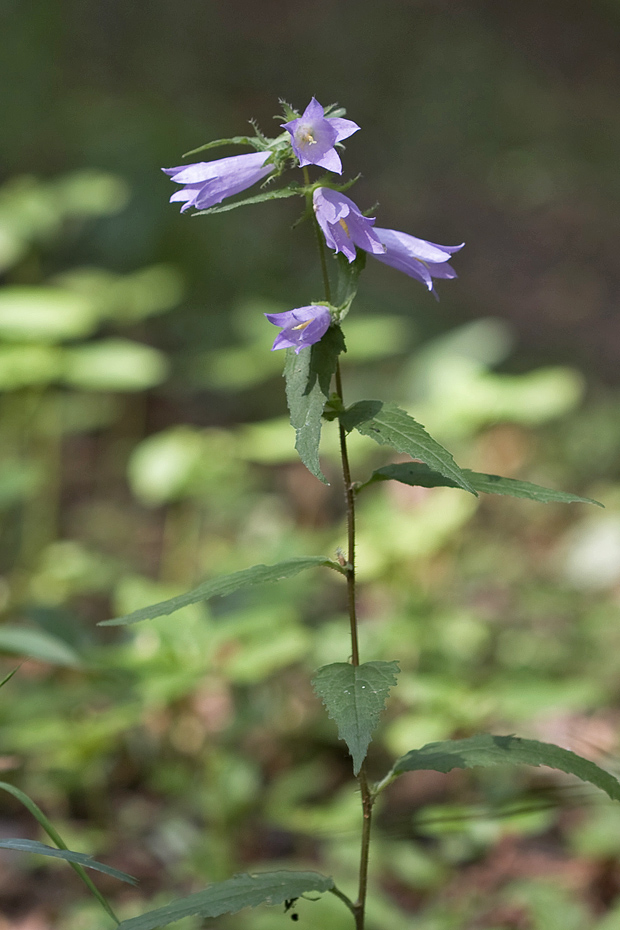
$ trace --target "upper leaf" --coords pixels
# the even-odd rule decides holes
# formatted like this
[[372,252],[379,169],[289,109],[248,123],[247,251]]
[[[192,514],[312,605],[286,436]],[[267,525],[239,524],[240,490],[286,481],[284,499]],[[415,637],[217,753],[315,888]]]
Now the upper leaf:
[[322,565],[342,571],[338,564],[324,557],[318,556],[289,559],[270,566],[261,564],[204,582],[195,589],[164,601],[142,608],[120,617],[100,622],[99,625],[105,626],[128,625],[148,619],[171,614],[184,607],[215,596],[227,595],[240,588],[260,583],[273,582],[291,577],[307,569]]
[[456,464],[451,454],[432,438],[421,425],[395,404],[378,401],[361,401],[352,405],[340,417],[340,421],[347,431],[356,428],[359,432],[372,438],[379,444],[390,445],[398,451],[420,459],[432,468],[454,481],[456,485],[476,495],[475,491],[465,474]]
[[302,461],[312,474],[327,484],[326,480],[320,468],[319,451],[323,409],[330,396],[331,379],[336,370],[339,353],[346,351],[342,330],[337,326],[330,326],[320,341],[296,354],[293,349],[288,349],[284,373],[286,381],[286,393],[290,416],[291,424],[296,430],[296,448]]
[[[598,501],[539,486],[529,482],[463,469],[462,471],[473,488],[480,493],[506,495],[541,502],[579,502],[590,503],[603,507]],[[435,487],[460,487],[455,481],[431,469],[426,464],[413,462],[393,464],[377,469],[367,484],[377,481],[393,479],[408,485],[430,488]]]
[[377,793],[402,773],[410,771],[429,770],[446,773],[455,768],[486,767],[501,764],[526,764],[536,766],[544,765],[574,775],[584,782],[588,782],[603,790],[614,800],[620,800],[620,783],[615,777],[592,762],[556,745],[510,736],[481,734],[470,738],[430,743],[417,750],[412,750],[397,760],[388,774],[377,786]]
[[339,737],[346,742],[353,760],[354,775],[358,774],[365,757],[370,742],[391,687],[396,684],[396,676],[399,670],[397,662],[375,661],[356,666],[345,663],[334,663],[319,669],[312,683],[316,692],[326,706],[329,715],[337,724]]
[[86,867],[103,873],[127,883],[136,885],[138,880],[128,874],[96,861],[86,854],[64,849],[54,848],[33,840],[18,838],[0,839],[0,848],[40,854],[48,857],[59,858],[71,863],[76,863]]
[[177,900],[167,905],[134,918],[122,921],[117,930],[154,930],[165,927],[185,917],[198,916],[203,918],[216,917],[226,913],[235,913],[246,907],[253,907],[260,904],[277,905],[308,892],[322,893],[331,890],[334,886],[333,880],[318,873],[312,872],[275,871],[256,874],[242,874],[210,886],[205,890]]

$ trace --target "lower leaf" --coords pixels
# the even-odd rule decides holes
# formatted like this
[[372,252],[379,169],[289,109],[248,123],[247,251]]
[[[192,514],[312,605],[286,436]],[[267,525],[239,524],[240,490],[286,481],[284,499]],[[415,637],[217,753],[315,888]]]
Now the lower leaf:
[[177,900],[165,906],[136,917],[121,922],[117,930],[158,930],[186,917],[212,918],[228,913],[235,913],[246,907],[253,907],[261,904],[278,905],[309,892],[324,893],[335,887],[332,879],[315,872],[296,872],[285,870],[255,874],[243,874],[212,885],[205,890]]

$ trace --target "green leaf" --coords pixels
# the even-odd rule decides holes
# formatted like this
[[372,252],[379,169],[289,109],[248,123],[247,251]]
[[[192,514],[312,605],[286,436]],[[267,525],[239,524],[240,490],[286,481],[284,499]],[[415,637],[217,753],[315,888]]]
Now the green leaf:
[[0,653],[7,653],[28,656],[55,665],[69,667],[78,667],[83,663],[79,655],[63,640],[47,632],[24,626],[4,624],[0,626]]
[[167,377],[168,365],[166,358],[159,350],[144,344],[121,338],[111,338],[98,340],[66,350],[63,380],[72,386],[85,390],[100,391],[142,391],[162,382]]
[[353,760],[354,775],[358,774],[365,757],[373,732],[377,725],[391,687],[396,684],[396,676],[399,670],[397,662],[375,661],[356,666],[345,663],[334,663],[319,669],[312,683],[315,691],[325,705],[329,715],[337,724],[339,737],[346,742]]
[[0,299],[0,338],[12,342],[30,342],[55,343],[90,335],[96,327],[98,320],[96,312],[91,302],[82,296],[64,288],[56,287],[34,287],[19,285],[4,287]]
[[615,777],[592,762],[556,745],[510,736],[498,736],[483,734],[469,738],[430,743],[417,750],[412,750],[397,760],[388,774],[377,787],[376,794],[403,772],[429,770],[446,773],[455,768],[486,767],[503,764],[524,764],[536,766],[545,765],[576,776],[582,781],[591,783],[605,792],[614,800],[620,800],[620,783]]
[[269,191],[238,201],[220,206],[216,206],[203,210],[197,211],[194,216],[206,215],[227,212],[236,208],[271,200],[288,198],[294,196],[300,196],[302,192],[299,186],[292,186]]
[[324,405],[329,398],[332,377],[336,370],[339,354],[346,351],[342,330],[337,326],[330,326],[320,341],[312,346],[302,349],[297,355],[293,349],[288,349],[284,373],[286,381],[286,393],[290,416],[291,424],[296,430],[296,448],[302,461],[313,475],[323,482],[328,483],[321,471],[319,459],[319,448]]
[[476,492],[463,472],[456,464],[451,454],[432,438],[426,431],[423,426],[394,404],[377,401],[361,401],[348,408],[339,420],[347,431],[355,428],[362,434],[368,436],[381,445],[390,445],[398,451],[420,459],[432,468],[454,481],[456,485],[476,495]]
[[[603,507],[598,501],[539,486],[529,482],[463,469],[462,472],[475,490],[482,493],[505,495],[541,502],[576,502],[591,503]],[[456,482],[423,464],[414,462],[393,464],[377,469],[366,484],[384,480],[395,480],[408,485],[430,488],[435,487],[460,487]]]
[[267,147],[262,144],[260,140],[254,137],[242,136],[237,136],[226,139],[220,139],[212,141],[183,154],[183,158],[191,156],[203,151],[226,145],[243,145],[250,146],[260,151]]
[[192,590],[167,600],[139,609],[121,617],[99,622],[100,626],[130,625],[148,619],[171,614],[187,606],[215,596],[225,596],[241,588],[260,583],[274,582],[294,576],[307,569],[319,566],[327,566],[341,572],[340,565],[324,557],[317,556],[290,559],[270,566],[261,564],[205,582]]
[[177,900],[140,916],[122,921],[117,930],[154,930],[165,927],[185,917],[196,916],[204,918],[215,917],[228,913],[235,913],[247,907],[254,907],[261,904],[278,905],[309,892],[323,893],[334,888],[333,879],[314,872],[281,871],[237,875],[232,878],[212,885],[205,890]]
[[0,848],[9,849],[43,855],[49,857],[62,859],[71,863],[76,863],[103,873],[127,883],[134,885],[138,883],[136,879],[128,874],[96,861],[89,855],[69,850],[54,848],[39,842],[20,838],[9,838],[0,840]]

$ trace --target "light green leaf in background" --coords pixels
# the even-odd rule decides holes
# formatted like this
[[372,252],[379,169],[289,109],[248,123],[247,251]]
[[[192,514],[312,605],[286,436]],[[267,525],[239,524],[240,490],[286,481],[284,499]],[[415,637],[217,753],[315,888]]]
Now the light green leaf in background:
[[162,353],[147,345],[119,338],[100,340],[81,346],[66,350],[65,359],[64,382],[81,389],[97,391],[141,391],[161,383],[167,375],[168,367],[167,361]]
[[2,624],[0,628],[0,653],[8,653],[32,658],[55,665],[70,667],[79,667],[82,663],[80,656],[63,640],[44,631],[24,626]]
[[455,768],[466,768],[525,764],[535,766],[545,765],[576,776],[582,781],[591,783],[605,792],[614,800],[620,800],[620,782],[612,775],[592,762],[570,751],[555,745],[511,736],[482,734],[469,738],[430,743],[417,750],[412,750],[396,761],[387,776],[377,785],[376,792],[380,791],[401,774],[411,771],[430,770],[446,773]]
[[398,451],[420,459],[432,468],[455,481],[456,485],[476,495],[475,491],[461,469],[456,464],[451,454],[432,438],[421,425],[395,404],[378,401],[360,401],[347,409],[340,417],[340,421],[346,430],[350,431],[354,428],[363,435],[368,436],[380,445],[389,445]]
[[238,875],[211,886],[205,890],[177,900],[140,916],[122,921],[117,930],[155,930],[166,927],[184,917],[197,916],[204,918],[215,917],[228,913],[235,913],[247,907],[255,907],[261,904],[278,905],[309,892],[323,893],[334,888],[333,879],[314,872],[282,871]]
[[193,590],[153,605],[139,609],[125,616],[101,622],[101,626],[129,625],[144,620],[171,614],[184,607],[215,596],[224,596],[244,587],[261,583],[273,582],[295,576],[302,571],[319,566],[326,566],[341,571],[338,564],[324,557],[317,556],[290,559],[270,566],[260,564],[246,569],[205,582]]
[[339,354],[346,351],[343,334],[338,326],[331,326],[318,343],[303,349],[297,355],[293,349],[288,349],[284,373],[286,381],[286,393],[290,414],[291,424],[296,430],[296,448],[302,461],[309,471],[326,484],[327,482],[320,468],[319,450],[323,410],[330,395],[332,378],[336,370]]
[[66,288],[54,287],[31,287],[15,285],[4,287],[0,293],[0,338],[15,342],[34,342],[53,343],[86,336],[93,332],[98,322],[97,315],[90,300]]
[[138,321],[166,311],[178,303],[182,295],[182,277],[174,267],[164,264],[156,264],[125,276],[95,267],[80,267],[64,272],[53,279],[54,283],[77,294],[90,301],[100,319],[113,319],[120,325],[131,325]]
[[108,172],[89,168],[74,170],[48,184],[50,192],[55,196],[63,213],[76,216],[103,216],[116,214],[125,207],[130,197],[130,191],[127,183],[119,176]]
[[138,883],[136,879],[126,873],[94,860],[90,855],[69,850],[54,848],[33,840],[17,838],[8,838],[0,840],[0,848],[37,854],[53,858],[58,858],[68,862],[77,864],[103,873],[127,883],[134,885]]
[[133,451],[128,464],[128,476],[133,491],[141,501],[150,506],[158,506],[173,500],[183,499],[191,490],[192,481],[199,468],[202,461],[209,456],[209,443],[202,431],[190,426],[178,426],[147,437]]
[[64,352],[61,347],[48,345],[10,345],[0,345],[0,390],[18,390],[25,387],[45,385],[58,379],[63,370],[64,360]]
[[[529,482],[463,469],[463,474],[476,492],[517,497],[545,503],[550,502],[561,502],[566,503],[577,502],[590,503],[603,507],[598,501],[543,487]],[[394,480],[409,485],[429,488],[438,487],[459,487],[458,483],[421,463],[412,462],[393,464],[377,469],[365,485],[384,480]]]
[[390,690],[396,683],[396,676],[399,670],[397,662],[375,661],[356,666],[345,663],[336,663],[321,667],[312,682],[315,691],[325,705],[329,715],[337,724],[339,737],[346,742],[353,760],[353,774],[357,775],[366,756],[367,750]]

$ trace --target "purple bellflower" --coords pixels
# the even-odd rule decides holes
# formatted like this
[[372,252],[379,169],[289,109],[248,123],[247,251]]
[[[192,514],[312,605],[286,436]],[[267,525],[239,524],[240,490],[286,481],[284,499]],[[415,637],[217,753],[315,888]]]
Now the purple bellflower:
[[270,173],[273,169],[273,164],[264,165],[271,152],[267,151],[236,155],[208,162],[201,162],[178,167],[161,169],[175,182],[185,186],[170,197],[170,202],[184,201],[181,213],[192,207],[198,209],[206,209],[221,202],[225,198],[235,195],[256,183]]
[[373,230],[386,250],[381,253],[375,252],[373,256],[380,261],[391,266],[420,281],[436,296],[432,278],[454,279],[458,276],[448,261],[452,254],[463,247],[465,243],[455,246],[439,245],[396,230],[377,228]]
[[328,246],[338,252],[342,252],[350,262],[355,259],[357,246],[372,254],[380,261],[391,266],[420,281],[436,296],[432,278],[452,279],[458,276],[449,263],[452,254],[462,248],[465,243],[455,246],[439,245],[399,231],[374,227],[374,219],[364,217],[358,207],[345,195],[328,188],[316,188],[313,195],[315,216],[324,234]]
[[342,164],[334,145],[350,136],[361,128],[355,122],[342,118],[324,116],[324,109],[313,96],[301,117],[280,125],[290,133],[293,152],[299,160],[300,167],[313,164],[339,174],[342,174]]
[[279,313],[265,315],[270,322],[277,326],[282,327],[282,331],[277,335],[272,347],[272,351],[283,348],[294,348],[297,355],[303,348],[319,341],[328,329],[331,322],[330,310],[325,305],[310,305]]
[[385,248],[373,228],[375,220],[364,216],[354,202],[343,194],[329,188],[319,187],[314,190],[313,205],[317,221],[323,232],[328,246],[338,252],[342,252],[351,263],[356,257],[356,245],[369,252],[384,255]]

